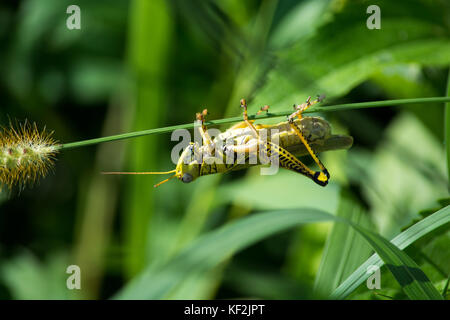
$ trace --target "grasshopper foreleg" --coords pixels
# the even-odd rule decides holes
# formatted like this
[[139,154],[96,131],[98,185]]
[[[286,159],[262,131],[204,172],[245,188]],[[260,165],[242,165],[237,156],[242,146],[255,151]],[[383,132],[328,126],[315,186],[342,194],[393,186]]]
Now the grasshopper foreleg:
[[201,126],[198,127],[198,129],[202,138],[203,144],[207,147],[207,151],[208,151],[210,155],[212,155],[214,151],[215,147],[214,148],[214,143],[209,135],[207,131],[207,128],[205,124],[206,115],[208,114],[207,109],[204,109],[201,113],[197,113],[196,115],[196,119],[201,122]]

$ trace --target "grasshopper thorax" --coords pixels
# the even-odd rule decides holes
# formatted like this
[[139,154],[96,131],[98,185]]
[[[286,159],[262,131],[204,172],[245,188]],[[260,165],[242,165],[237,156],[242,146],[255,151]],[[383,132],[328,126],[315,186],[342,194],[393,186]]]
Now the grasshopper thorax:
[[296,119],[295,121],[300,127],[304,136],[308,138],[308,142],[313,143],[317,141],[321,142],[325,140],[331,136],[331,127],[329,123],[325,120],[319,117],[305,117],[301,119]]

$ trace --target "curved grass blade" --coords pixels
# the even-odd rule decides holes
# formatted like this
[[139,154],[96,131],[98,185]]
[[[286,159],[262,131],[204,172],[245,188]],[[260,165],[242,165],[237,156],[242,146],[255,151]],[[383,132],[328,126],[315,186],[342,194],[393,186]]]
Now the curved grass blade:
[[[284,210],[269,212],[253,215],[230,224],[203,236],[197,240],[166,264],[158,267],[149,267],[139,276],[134,279],[113,298],[119,299],[163,299],[189,275],[193,275],[205,272],[222,262],[236,252],[276,233],[306,223],[332,221],[350,223],[349,221],[315,209],[300,209],[296,210]],[[428,231],[435,229],[428,226]],[[366,231],[355,229],[362,233]]]
[[[394,238],[391,243],[401,250],[406,248],[417,240],[433,230],[450,222],[450,206],[447,206],[415,224]],[[368,266],[374,265],[381,267],[384,263],[381,259],[378,254],[374,254],[343,282],[333,292],[330,297],[332,299],[344,299],[349,295],[362,283],[368,278],[366,271]]]
[[320,210],[310,209],[302,209],[300,210],[286,210],[256,214],[226,225],[199,238],[181,252],[169,262],[161,267],[149,268],[139,276],[135,278],[114,298],[121,299],[163,299],[188,276],[203,273],[222,262],[236,252],[276,233],[305,223],[332,221],[335,217]]
[[443,298],[439,292],[416,263],[406,254],[389,241],[379,235],[372,232],[356,224],[352,223],[353,227],[366,239],[383,260],[402,288],[408,297],[413,300],[421,300],[425,299],[436,300],[442,300]]
[[[331,294],[333,290],[365,261],[371,255],[372,251],[370,246],[363,238],[358,236],[356,231],[346,224],[334,224],[328,235],[322,256],[319,268],[315,278],[314,291],[325,297]],[[357,200],[353,198],[348,190],[342,189],[336,216],[348,219],[348,220],[370,229],[372,225],[366,211],[358,204]]]

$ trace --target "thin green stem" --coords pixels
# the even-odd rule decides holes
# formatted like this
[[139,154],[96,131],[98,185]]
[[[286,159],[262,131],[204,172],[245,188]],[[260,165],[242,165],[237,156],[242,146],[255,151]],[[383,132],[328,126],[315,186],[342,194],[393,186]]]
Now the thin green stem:
[[[324,106],[314,106],[303,113],[330,112],[344,110],[379,107],[389,107],[409,104],[430,103],[443,103],[447,102],[447,109],[450,104],[450,97],[433,97],[425,98],[403,99],[378,101]],[[57,146],[58,150],[75,148],[102,143],[144,136],[154,134],[165,133],[180,129],[190,129],[196,126],[194,122],[193,123],[185,124],[132,132],[116,135],[81,141],[64,144]],[[249,119],[253,120],[258,119],[263,119],[281,117],[290,115],[293,111],[284,111],[282,112],[268,113],[260,115],[249,115]],[[224,124],[242,121],[242,117],[234,117],[204,122],[206,125],[211,126]],[[446,151],[450,152],[449,146]]]

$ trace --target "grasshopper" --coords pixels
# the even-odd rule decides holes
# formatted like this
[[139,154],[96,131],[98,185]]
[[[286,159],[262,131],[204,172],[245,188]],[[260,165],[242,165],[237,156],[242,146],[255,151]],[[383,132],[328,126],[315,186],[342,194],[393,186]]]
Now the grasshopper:
[[[202,176],[244,169],[253,165],[265,164],[267,157],[277,157],[279,165],[283,168],[297,172],[311,179],[320,186],[327,186],[331,175],[317,156],[315,152],[340,149],[349,149],[353,142],[352,136],[338,135],[332,135],[330,123],[319,117],[303,117],[302,113],[313,105],[322,101],[322,96],[311,102],[311,96],[301,105],[294,106],[294,112],[288,117],[287,121],[272,125],[254,124],[254,120],[249,120],[247,110],[247,104],[245,99],[241,99],[240,105],[243,110],[243,122],[238,123],[216,137],[212,139],[208,133],[205,123],[207,113],[206,109],[196,115],[197,120],[202,124],[198,128],[203,142],[201,146],[197,143],[190,143],[181,154],[175,169],[165,172],[103,172],[107,174],[174,174],[154,186],[156,187],[176,177],[184,183],[189,183]],[[295,156],[310,155],[320,170],[316,171],[311,170]],[[256,158],[256,163],[250,164],[245,162],[252,156]],[[260,139],[264,130],[267,140]],[[269,106],[264,106],[260,111],[267,111]]]

